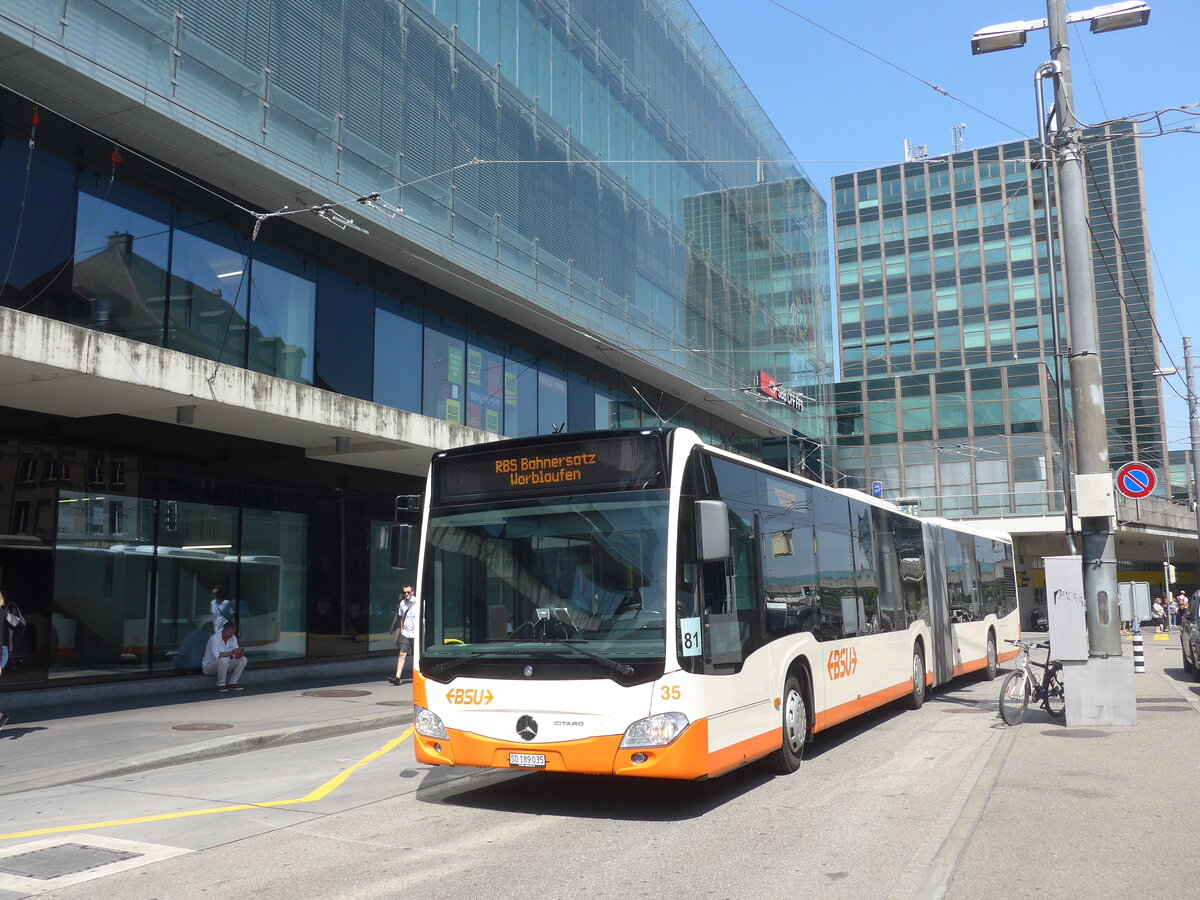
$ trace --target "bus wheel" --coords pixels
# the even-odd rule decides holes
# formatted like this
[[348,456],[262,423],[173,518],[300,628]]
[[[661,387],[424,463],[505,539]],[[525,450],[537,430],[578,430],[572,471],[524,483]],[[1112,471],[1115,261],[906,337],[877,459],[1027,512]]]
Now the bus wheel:
[[808,729],[807,704],[802,685],[796,675],[788,675],[783,692],[781,712],[782,716],[783,745],[768,758],[769,769],[779,774],[790,774],[798,768],[801,762]]
[[906,699],[906,707],[914,710],[918,709],[924,704],[926,689],[925,664],[922,649],[918,645],[913,651],[912,674],[912,689],[910,694]]
[[984,679],[990,681],[995,679],[999,671],[996,639],[994,633],[989,631],[987,640],[986,657],[986,666],[983,673]]

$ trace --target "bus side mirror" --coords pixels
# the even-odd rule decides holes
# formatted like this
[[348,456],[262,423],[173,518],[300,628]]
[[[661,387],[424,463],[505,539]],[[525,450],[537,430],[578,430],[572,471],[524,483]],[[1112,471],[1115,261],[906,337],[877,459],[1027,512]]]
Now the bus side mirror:
[[390,566],[394,569],[406,569],[411,547],[413,526],[409,524],[395,524],[391,526],[390,545]]
[[723,561],[730,557],[730,544],[728,511],[724,501],[700,500],[694,503],[697,532],[697,554],[699,562],[704,563]]

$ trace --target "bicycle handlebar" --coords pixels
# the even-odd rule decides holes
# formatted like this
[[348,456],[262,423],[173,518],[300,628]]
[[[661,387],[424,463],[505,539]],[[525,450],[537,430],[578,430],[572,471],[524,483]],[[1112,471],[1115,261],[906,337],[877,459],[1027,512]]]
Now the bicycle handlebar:
[[1032,643],[1019,639],[1005,639],[1005,642],[1019,646],[1023,646],[1029,649],[1050,649],[1050,645],[1049,641],[1040,643]]

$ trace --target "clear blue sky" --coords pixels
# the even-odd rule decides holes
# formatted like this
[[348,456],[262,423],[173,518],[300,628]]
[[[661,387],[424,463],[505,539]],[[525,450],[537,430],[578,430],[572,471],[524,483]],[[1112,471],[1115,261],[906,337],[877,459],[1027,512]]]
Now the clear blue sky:
[[[694,7],[827,201],[833,175],[901,161],[905,137],[937,156],[953,150],[953,126],[964,122],[963,150],[1009,141],[1037,132],[1033,80],[1037,65],[1050,58],[1047,31],[1032,32],[1024,48],[977,56],[970,54],[970,36],[984,26],[1046,17],[1045,0],[932,0],[906,4],[893,0],[844,0],[834,3],[799,0],[691,0]],[[1200,102],[1200,0],[1149,0],[1153,11],[1148,26],[1092,36],[1086,26],[1069,26],[1076,113],[1081,121],[1091,123]],[[1180,375],[1166,382],[1168,436],[1173,450],[1189,447],[1181,336],[1192,336],[1194,363],[1200,368],[1200,305],[1191,268],[1200,251],[1197,217],[1200,213],[1200,133],[1147,138],[1141,142],[1162,365],[1178,364]],[[1167,127],[1200,126],[1200,118],[1177,112],[1163,116]],[[1068,0],[1068,11],[1083,11],[1103,3]],[[945,89],[952,97],[940,94],[921,80]]]

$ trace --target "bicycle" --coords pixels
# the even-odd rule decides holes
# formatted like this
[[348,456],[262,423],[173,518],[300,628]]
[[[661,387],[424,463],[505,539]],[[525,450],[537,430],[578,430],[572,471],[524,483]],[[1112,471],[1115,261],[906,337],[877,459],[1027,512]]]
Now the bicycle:
[[[999,709],[1002,720],[1009,726],[1019,724],[1023,719],[1031,698],[1040,703],[1051,717],[1057,718],[1063,715],[1065,710],[1065,693],[1061,677],[1062,663],[1050,658],[1050,642],[1034,644],[1025,641],[1009,639],[1005,642],[1017,645],[1020,651],[1015,662],[1016,669],[1006,676],[1000,687]],[[1047,659],[1045,665],[1030,659],[1030,649],[1047,649]],[[1035,668],[1042,670],[1040,681]]]

